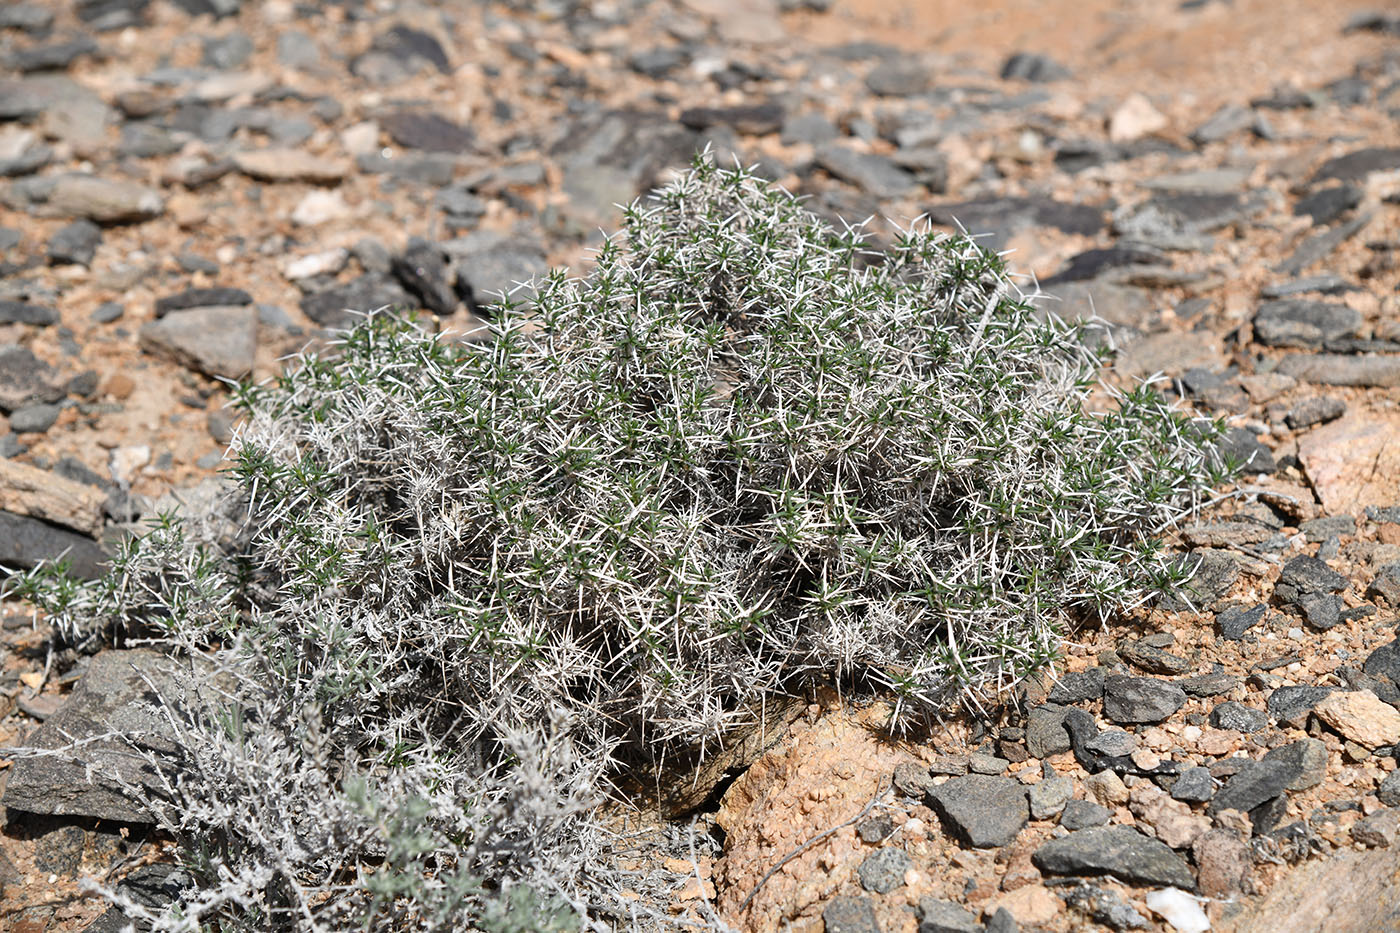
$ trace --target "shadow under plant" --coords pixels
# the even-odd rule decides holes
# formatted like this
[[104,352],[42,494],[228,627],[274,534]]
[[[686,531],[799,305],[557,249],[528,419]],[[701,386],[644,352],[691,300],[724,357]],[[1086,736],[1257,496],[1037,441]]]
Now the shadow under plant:
[[490,341],[460,346],[422,332],[413,321],[378,313],[345,335],[333,354],[302,359],[275,384],[239,391],[248,422],[234,444],[237,523],[223,528],[168,518],[126,544],[105,579],[82,585],[47,570],[25,577],[19,591],[46,611],[63,641],[88,647],[149,638],[174,660],[160,710],[171,737],[137,778],[117,779],[179,841],[192,883],[175,907],[155,908],[113,891],[120,908],[160,929],[536,929],[673,923],[660,885],[623,868],[596,811],[612,777],[721,742],[760,718],[767,703],[822,681],[860,677],[889,691],[894,727],[910,726],[953,701],[975,704],[1052,660],[1067,620],[1119,610],[1181,583],[1191,569],[1164,559],[1154,538],[1230,472],[1213,450],[1219,426],[1184,419],[1145,386],[1090,412],[1101,360],[1078,329],[1037,312],[1016,290],[998,257],[969,239],[911,227],[885,253],[868,252],[857,229],[836,230],[751,173],[702,161],[648,204],[633,206],[583,279],[552,273],[526,298],[496,307]]

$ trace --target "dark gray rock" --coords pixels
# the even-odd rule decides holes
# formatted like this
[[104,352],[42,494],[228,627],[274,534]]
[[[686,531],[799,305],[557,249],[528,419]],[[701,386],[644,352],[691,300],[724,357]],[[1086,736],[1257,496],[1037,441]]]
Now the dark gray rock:
[[1190,133],[1190,138],[1198,145],[1205,145],[1222,140],[1255,126],[1256,122],[1255,114],[1249,107],[1227,104],[1218,110],[1202,124]]
[[551,151],[563,169],[563,191],[568,197],[567,214],[590,226],[616,214],[616,204],[627,204],[657,184],[667,170],[687,165],[696,152],[698,140],[695,133],[662,113],[643,113],[635,111],[607,111],[580,119]]
[[1254,323],[1255,339],[1268,346],[1309,349],[1322,347],[1327,341],[1356,335],[1363,321],[1359,312],[1344,305],[1298,299],[1267,301],[1256,312]]
[[1400,355],[1356,356],[1333,353],[1313,354],[1298,353],[1284,357],[1275,371],[1303,381],[1325,385],[1393,388],[1400,385]]
[[886,894],[905,884],[904,877],[906,871],[913,867],[913,863],[909,856],[901,849],[893,847],[879,849],[866,857],[858,867],[857,872],[861,885],[865,890],[879,894]]
[[1238,678],[1219,671],[1176,680],[1176,684],[1184,690],[1189,696],[1198,697],[1209,697],[1221,695],[1234,688],[1239,682]]
[[100,31],[108,31],[141,25],[144,13],[149,5],[149,0],[75,0],[74,7],[81,21]]
[[1394,171],[1400,168],[1400,147],[1371,147],[1338,156],[1324,162],[1312,176],[1311,183],[1316,184],[1325,181],[1337,181],[1345,183],[1362,182],[1373,173]]
[[918,905],[919,933],[982,933],[983,928],[972,913],[955,903],[925,896],[920,899]]
[[946,154],[932,146],[897,149],[890,158],[901,168],[911,173],[916,182],[923,185],[932,193],[940,193],[946,191],[948,182],[948,162]]
[[103,575],[107,556],[96,542],[85,536],[37,519],[0,510],[0,567],[30,570],[42,563],[67,560],[71,574],[82,579],[95,579]]
[[1329,230],[1317,234],[1302,241],[1292,254],[1274,266],[1274,270],[1282,275],[1296,276],[1327,257],[1341,245],[1369,224],[1374,214],[1365,213]]
[[1092,738],[1085,744],[1088,749],[1098,754],[1113,757],[1119,757],[1131,755],[1137,748],[1136,739],[1130,734],[1121,730],[1105,730]]
[[79,219],[63,227],[50,238],[47,248],[49,261],[53,263],[72,263],[89,266],[101,241],[101,228],[90,220]]
[[242,289],[227,287],[208,287],[206,288],[193,288],[158,299],[155,304],[156,317],[160,318],[172,312],[204,307],[223,306],[240,306],[253,304],[253,298],[248,292]]
[[1228,640],[1240,640],[1247,631],[1263,619],[1267,611],[1267,607],[1262,604],[1248,608],[1235,606],[1225,610],[1217,615],[1216,620],[1222,636]]
[[411,237],[404,252],[392,259],[392,271],[408,292],[417,297],[425,308],[440,316],[451,315],[461,303],[453,287],[455,275],[447,256],[440,246],[418,237]]
[[322,327],[339,329],[351,326],[369,313],[383,309],[394,311],[414,308],[418,303],[394,280],[370,272],[350,282],[319,292],[304,296],[299,307],[309,318]]
[[406,148],[427,152],[462,154],[473,150],[476,135],[469,129],[438,115],[411,111],[399,111],[380,118],[381,126],[395,143]]
[[896,198],[911,192],[916,186],[913,176],[887,157],[871,153],[860,153],[839,144],[832,143],[818,148],[814,163],[833,176],[853,184],[877,198]]
[[1277,762],[1286,767],[1289,778],[1284,788],[1289,791],[1302,791],[1318,785],[1326,775],[1328,760],[1328,751],[1325,743],[1313,738],[1305,738],[1271,749],[1262,760]]
[[1300,199],[1294,206],[1293,212],[1295,216],[1309,216],[1315,225],[1326,225],[1337,219],[1360,204],[1364,194],[1364,190],[1357,186],[1344,184],[1321,189]]
[[[656,80],[664,79],[677,69],[683,67],[689,60],[689,56],[684,49],[676,46],[662,46],[642,50],[632,53],[628,60],[628,66],[634,71]],[[528,44],[522,43],[524,47],[521,51],[527,56],[535,51]]]
[[1271,450],[1259,440],[1255,434],[1244,427],[1236,426],[1228,429],[1225,435],[1217,441],[1216,446],[1222,455],[1232,458],[1243,466],[1244,472],[1272,474],[1277,471],[1277,463]]
[[811,112],[788,118],[781,128],[781,140],[784,145],[792,145],[798,143],[806,143],[817,146],[838,138],[840,134],[839,128],[821,113]]
[[940,816],[951,832],[966,845],[978,848],[994,848],[1009,844],[1026,824],[1030,815],[1025,788],[1015,780],[996,776],[971,774],[951,779],[930,791],[928,797],[931,806]]
[[1233,730],[1245,733],[1257,732],[1267,727],[1269,717],[1265,711],[1246,706],[1234,701],[1227,701],[1216,706],[1211,712],[1209,718],[1210,724],[1216,728]]
[[1119,656],[1125,661],[1140,669],[1151,673],[1167,675],[1178,675],[1190,670],[1191,662],[1185,658],[1148,643],[1148,639],[1139,639],[1123,645],[1118,651]]
[[1272,284],[1261,289],[1260,295],[1267,299],[1280,299],[1308,293],[1317,293],[1333,295],[1342,294],[1349,291],[1357,290],[1357,286],[1352,285],[1341,277],[1330,273],[1326,273]]
[[99,54],[99,48],[95,40],[88,36],[77,36],[66,40],[38,45],[15,51],[9,57],[10,66],[24,73],[66,69],[79,57]]
[[[1178,612],[1201,608],[1227,593],[1240,573],[1239,565],[1233,556],[1224,551],[1211,548],[1199,548],[1177,559],[1182,566],[1193,570],[1193,575],[1180,592],[1167,594],[1160,599],[1159,606],[1169,611]],[[1235,455],[1243,463],[1251,454]],[[1232,435],[1227,435],[1222,441],[1229,441]],[[1245,431],[1250,439],[1254,436]]]
[[1113,227],[1118,234],[1164,249],[1175,250],[1202,250],[1210,245],[1208,234],[1248,220],[1266,208],[1266,202],[1259,196],[1234,193],[1187,193],[1157,195],[1139,204],[1120,208],[1113,214]]
[[1029,787],[1028,794],[1031,815],[1033,819],[1040,820],[1050,819],[1061,813],[1073,796],[1074,790],[1074,780],[1067,776],[1054,774],[1051,768],[1051,773],[1046,775],[1043,780]]
[[1072,746],[1064,725],[1065,707],[1057,705],[1046,704],[1032,708],[1028,716],[1025,731],[1025,740],[1027,751],[1032,757],[1043,758],[1071,750]]
[[1038,83],[1046,83],[1069,79],[1072,75],[1068,69],[1044,54],[1027,52],[1018,52],[1011,55],[1004,63],[1000,74],[1003,79],[1023,80]]
[[1105,678],[1104,693],[1104,716],[1112,722],[1123,724],[1156,723],[1165,720],[1184,704],[1187,699],[1183,690],[1174,684],[1154,678],[1114,675]]
[[1229,778],[1212,799],[1208,811],[1213,814],[1228,809],[1251,811],[1285,792],[1289,784],[1297,778],[1296,768],[1289,762],[1275,759],[1249,762],[1240,771]]
[[496,303],[500,294],[515,292],[515,299],[520,297],[519,285],[541,279],[548,271],[544,250],[537,242],[520,238],[505,238],[493,233],[478,233],[442,243],[443,249],[456,261],[458,278],[457,287],[462,298],[473,311],[479,312]]
[[28,348],[14,344],[0,346],[0,410],[8,412],[28,404],[40,402],[56,402],[64,397],[64,388],[56,382],[56,375],[50,366],[37,358]]
[[1061,814],[1059,824],[1067,830],[1074,831],[1105,825],[1112,815],[1112,811],[1107,808],[1088,800],[1073,799],[1067,802]]
[[1363,664],[1363,672],[1370,677],[1374,678],[1387,688],[1386,693],[1400,689],[1400,642],[1393,640],[1373,650]]
[[1198,766],[1186,769],[1177,778],[1171,789],[1171,795],[1174,799],[1187,802],[1202,802],[1209,801],[1215,793],[1214,781],[1208,768]]
[[1288,602],[1293,602],[1305,594],[1337,592],[1346,589],[1348,582],[1346,577],[1328,567],[1326,563],[1314,557],[1301,555],[1290,560],[1284,564],[1274,590],[1276,596]]
[[161,319],[141,325],[139,339],[143,349],[214,377],[240,379],[251,373],[255,360],[257,345],[257,310],[249,306],[213,306],[171,312]]
[[1104,672],[1101,668],[1093,667],[1080,672],[1067,673],[1051,688],[1048,698],[1051,703],[1062,705],[1096,700],[1103,695]]
[[892,784],[895,789],[905,796],[922,800],[932,786],[930,773],[926,766],[913,762],[903,762],[895,767],[892,777]]
[[351,60],[350,69],[353,74],[373,83],[383,85],[394,84],[427,68],[432,68],[443,74],[451,72],[450,62],[441,44],[429,33],[403,25],[397,25],[374,37],[369,50]]
[[229,36],[204,38],[203,45],[202,63],[207,66],[222,70],[235,69],[245,64],[250,58],[254,50],[253,42],[244,32],[233,32]]
[[243,0],[171,0],[175,5],[191,16],[210,16],[217,19],[235,16],[241,8]]
[[1341,623],[1344,604],[1339,596],[1332,594],[1311,593],[1302,595],[1294,602],[1302,612],[1304,619],[1310,627],[1318,631],[1326,631]]
[[1341,417],[1348,410],[1345,401],[1339,398],[1319,396],[1312,396],[1297,403],[1285,414],[1285,420],[1291,429],[1298,430],[1334,420]]
[[1085,913],[1094,921],[1116,931],[1146,929],[1149,925],[1148,920],[1139,913],[1116,892],[1081,883],[1070,890],[1065,897],[1067,904]]
[[822,915],[826,933],[881,933],[873,907],[868,898],[862,897],[839,896],[833,899],[824,909]]
[[906,97],[926,93],[932,87],[932,76],[929,70],[920,62],[907,56],[896,56],[878,64],[868,73],[865,82],[867,88],[873,93],[879,96],[896,97]]
[[1389,773],[1381,782],[1377,790],[1377,796],[1381,803],[1389,807],[1400,806],[1400,769]]
[[1391,607],[1400,606],[1400,563],[1393,563],[1380,567],[1367,588],[1366,597],[1384,599]]
[[1266,702],[1266,707],[1270,715],[1281,725],[1301,725],[1317,703],[1330,694],[1334,688],[1325,686],[1305,685],[1278,687],[1271,692]]
[[718,126],[729,127],[744,135],[764,135],[778,131],[783,125],[784,111],[781,105],[776,103],[761,104],[727,107],[699,107],[683,110],[679,116],[680,122],[691,129],[699,131]]
[[56,421],[62,409],[57,404],[37,403],[18,408],[10,414],[10,430],[17,434],[46,432]]
[[47,327],[58,323],[60,318],[54,309],[20,301],[8,300],[0,300],[0,324],[23,324],[41,327]]
[[1043,844],[1032,855],[1032,862],[1043,871],[1054,874],[1075,876],[1111,874],[1128,882],[1177,887],[1187,890],[1195,890],[1195,880],[1185,862],[1167,845],[1125,825],[1081,830]]
[[400,181],[432,187],[442,187],[452,183],[456,169],[456,156],[438,153],[419,153],[407,152],[388,157],[379,152],[373,152],[356,157],[357,168],[367,174],[387,174]]
[[1045,280],[1041,283],[1047,287],[1065,282],[1090,280],[1112,270],[1135,265],[1167,263],[1167,257],[1162,251],[1145,247],[1119,246],[1086,250],[1071,257],[1064,268]]
[[936,224],[956,228],[960,223],[971,234],[988,234],[983,242],[991,249],[1003,249],[1012,236],[1023,230],[1038,227],[1046,227],[1077,235],[1095,236],[1105,228],[1105,215],[1102,209],[1094,206],[1057,201],[1049,198],[1012,197],[1008,198],[985,198],[929,207],[929,217]]
[[0,29],[17,29],[25,32],[46,34],[54,19],[54,11],[38,3],[12,2],[0,8]]
[[136,123],[128,122],[122,128],[117,150],[120,155],[135,158],[155,158],[174,154],[182,148],[184,143],[178,135],[164,128],[145,122]]

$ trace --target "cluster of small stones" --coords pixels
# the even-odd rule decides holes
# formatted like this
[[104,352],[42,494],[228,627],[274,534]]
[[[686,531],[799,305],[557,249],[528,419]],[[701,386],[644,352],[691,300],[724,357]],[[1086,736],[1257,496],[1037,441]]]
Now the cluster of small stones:
[[[896,897],[916,861],[911,820],[943,828],[969,853],[996,848],[995,861],[967,860],[965,897],[913,904],[921,932],[1061,928],[1072,921],[1130,930],[1159,922],[1145,892],[1170,886],[1226,903],[1265,886],[1277,865],[1352,845],[1390,847],[1398,836],[1400,653],[1391,640],[1400,593],[1400,423],[1393,406],[1400,383],[1400,148],[1393,140],[1400,99],[1400,24],[1383,14],[1336,25],[1376,47],[1349,70],[1193,114],[1158,98],[1089,93],[1066,64],[1038,53],[1009,54],[998,73],[977,73],[866,41],[815,49],[786,39],[783,16],[821,16],[827,4],[699,3],[299,6],[285,0],[76,0],[72,4],[6,3],[0,14],[0,566],[25,568],[63,553],[89,577],[124,526],[199,496],[160,497],[217,470],[230,431],[222,379],[273,374],[277,358],[368,309],[390,304],[426,312],[442,329],[470,335],[492,296],[583,252],[628,202],[704,149],[754,162],[831,217],[930,215],[1012,248],[1067,318],[1097,313],[1127,375],[1166,374],[1164,390],[1235,425],[1229,444],[1251,467],[1238,495],[1179,534],[1199,570],[1195,598],[1141,616],[1150,631],[1069,649],[1064,672],[976,746],[893,774],[905,811],[897,828],[872,817],[859,831],[872,850],[857,889],[825,908],[832,933],[874,930],[874,900]],[[3,801],[33,860],[16,868],[0,846],[0,881],[8,893],[35,877],[70,881],[130,856],[140,812],[84,791],[81,774],[55,771],[39,789],[10,786]],[[60,657],[53,678],[44,637],[18,612],[5,616],[0,741],[16,742],[37,723],[99,731],[71,689],[97,661]],[[17,917],[37,928],[79,928],[78,919],[43,903]],[[169,897],[166,876],[143,868],[125,882],[134,897]],[[987,906],[1018,891],[1052,893],[1044,900]]]

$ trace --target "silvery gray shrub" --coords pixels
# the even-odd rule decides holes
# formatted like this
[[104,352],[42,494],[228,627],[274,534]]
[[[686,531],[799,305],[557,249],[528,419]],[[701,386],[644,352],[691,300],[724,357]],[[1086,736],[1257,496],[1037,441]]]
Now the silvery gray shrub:
[[39,573],[22,586],[72,642],[156,637],[193,659],[191,682],[220,683],[219,698],[170,703],[183,748],[152,808],[186,845],[185,863],[199,882],[178,911],[128,907],[160,929],[605,929],[666,922],[663,881],[622,873],[597,808],[610,777],[675,751],[711,747],[759,716],[772,699],[830,679],[876,684],[893,696],[896,727],[960,700],[977,703],[1052,660],[1068,624],[1134,605],[1183,579],[1155,539],[1231,469],[1212,452],[1219,425],[1183,419],[1152,389],[1108,390],[1083,330],[1041,312],[1017,290],[999,257],[969,238],[913,226],[877,253],[856,229],[835,229],[750,172],[702,161],[646,204],[635,204],[582,279],[556,272],[495,310],[489,341],[448,342],[400,315],[374,314],[325,354],[305,356],[273,384],[238,390],[247,420],[232,448],[240,533],[221,542],[171,517],[127,545],[108,578],[88,587]]

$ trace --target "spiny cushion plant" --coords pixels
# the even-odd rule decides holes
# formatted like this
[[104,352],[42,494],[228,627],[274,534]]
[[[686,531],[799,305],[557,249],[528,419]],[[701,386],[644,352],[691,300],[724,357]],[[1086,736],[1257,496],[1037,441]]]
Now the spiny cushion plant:
[[[748,171],[701,161],[647,204],[627,209],[623,234],[604,243],[586,277],[550,274],[526,301],[502,301],[486,342],[448,343],[399,316],[376,314],[344,336],[333,354],[304,358],[273,385],[239,390],[248,420],[233,449],[245,531],[232,546],[209,547],[174,521],[129,545],[109,579],[87,589],[36,580],[28,590],[73,638],[141,631],[238,659],[238,708],[267,710],[238,727],[281,749],[269,767],[289,795],[307,780],[345,813],[337,841],[377,838],[365,781],[385,808],[415,806],[422,847],[388,862],[443,882],[449,857],[472,863],[463,890],[497,890],[511,876],[542,884],[538,845],[486,858],[479,826],[451,804],[462,786],[478,807],[507,793],[497,766],[520,761],[529,725],[553,723],[542,743],[567,742],[569,767],[551,769],[555,814],[580,811],[568,783],[656,753],[720,742],[773,697],[822,679],[859,677],[891,690],[898,723],[1010,684],[1052,659],[1069,620],[1106,614],[1181,581],[1182,568],[1163,559],[1153,538],[1229,471],[1212,453],[1218,426],[1185,420],[1146,386],[1090,410],[1101,361],[1079,330],[1035,309],[1012,284],[999,257],[969,238],[911,226],[883,253],[870,250],[858,229],[836,229]],[[395,874],[359,868],[359,888],[325,866],[295,881],[319,895],[289,894],[288,876],[330,857],[314,845],[294,859],[243,824],[220,829],[244,842],[246,901],[262,879],[280,877],[282,906],[258,908],[284,924],[394,908],[404,925],[432,926],[435,914],[404,890],[365,893]],[[222,785],[256,795],[229,749],[178,791],[188,797]],[[588,914],[584,881],[547,892]],[[307,739],[308,720],[335,750]],[[194,822],[220,823],[208,806]]]

